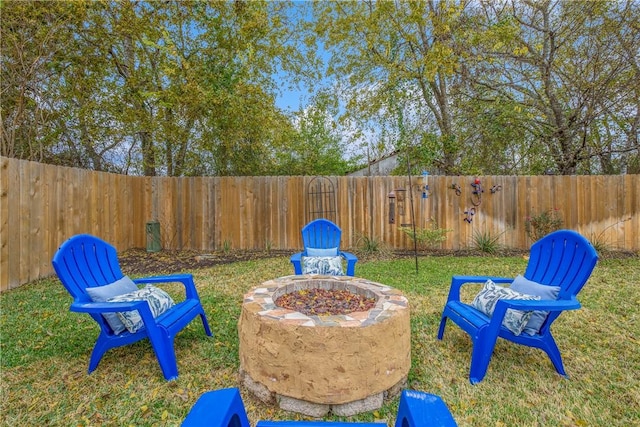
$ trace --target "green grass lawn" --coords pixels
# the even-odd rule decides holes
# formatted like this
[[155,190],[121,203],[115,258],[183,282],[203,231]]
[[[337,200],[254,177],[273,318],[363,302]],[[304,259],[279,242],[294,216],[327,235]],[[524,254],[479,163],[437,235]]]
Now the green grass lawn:
[[[357,263],[356,275],[401,289],[411,302],[412,366],[409,375],[409,387],[442,396],[460,426],[640,426],[640,260],[636,258],[601,260],[580,296],[583,309],[564,313],[554,324],[554,331],[570,380],[558,376],[544,352],[499,340],[484,381],[472,387],[468,380],[471,345],[468,336],[450,322],[442,342],[435,337],[452,274],[483,274],[512,277],[524,270],[527,261],[520,257],[421,257],[416,275],[414,259],[378,260]],[[0,418],[3,425],[118,426],[178,426],[201,393],[213,389],[238,386],[238,349],[237,324],[244,292],[268,279],[293,273],[287,257],[234,263],[193,272],[214,336],[207,338],[198,319],[190,324],[175,340],[180,376],[175,382],[165,382],[148,341],[109,351],[93,374],[85,374],[98,327],[89,316],[68,312],[71,299],[57,279],[46,279],[0,294],[1,382]],[[297,416],[262,403],[240,388],[252,425],[259,419],[301,419]],[[350,418],[354,421],[395,420],[397,398],[376,411]],[[480,287],[467,290],[466,297],[471,298]]]

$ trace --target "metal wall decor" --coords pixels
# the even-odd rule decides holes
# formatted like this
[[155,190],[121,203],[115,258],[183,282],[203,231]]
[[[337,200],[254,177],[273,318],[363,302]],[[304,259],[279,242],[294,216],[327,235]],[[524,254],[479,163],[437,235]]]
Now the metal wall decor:
[[481,204],[482,200],[482,194],[484,191],[483,189],[479,178],[475,178],[474,182],[470,184],[474,189],[471,196],[471,201],[474,206],[478,206]]
[[473,208],[467,209],[464,213],[465,217],[463,220],[468,223],[471,223],[476,212],[476,208],[475,207],[471,207]]
[[389,224],[395,224],[395,208],[396,196],[394,191],[392,191],[388,194],[389,204]]

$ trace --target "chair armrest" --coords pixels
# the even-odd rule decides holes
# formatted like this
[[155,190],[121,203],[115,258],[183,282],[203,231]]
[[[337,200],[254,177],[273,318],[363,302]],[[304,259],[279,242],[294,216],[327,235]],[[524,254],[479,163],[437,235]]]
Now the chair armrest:
[[301,264],[303,252],[299,252],[294,254],[290,257],[290,262],[293,264],[294,268],[294,274],[297,275],[301,275],[302,273],[302,264]]
[[565,300],[499,300],[496,305],[496,308],[494,312],[494,317],[501,304],[506,306],[505,313],[508,308],[529,311],[539,310],[548,311],[558,311],[575,310],[581,308],[581,305],[577,298],[573,297],[571,299]]
[[250,423],[247,416],[243,401],[237,388],[229,388],[217,390],[207,392],[201,395],[191,409],[182,423],[180,427],[199,427],[203,426],[218,427],[226,427],[230,426],[243,427],[250,427]]
[[569,300],[509,300],[501,299],[497,301],[496,306],[490,320],[489,330],[493,330],[498,331],[500,328],[504,319],[507,309],[526,310],[532,310],[559,311],[579,309],[581,306],[578,300],[574,297]]
[[358,259],[355,255],[349,252],[341,251],[340,250],[340,254],[347,262],[347,271],[346,275],[349,276],[355,276],[355,265]]
[[419,391],[411,390],[403,390],[401,396],[396,420],[395,427],[414,427],[427,426],[456,427],[457,424],[445,402],[439,396]]
[[147,301],[143,300],[137,300],[139,301],[123,302],[84,302],[80,303],[76,302],[72,303],[70,307],[70,311],[75,312],[100,314],[104,313],[129,311],[136,310],[143,311],[147,310],[151,316],[151,312]]
[[200,299],[196,289],[192,274],[176,274],[174,275],[159,276],[145,277],[141,278],[133,279],[133,282],[137,284],[157,284],[174,283],[178,282],[183,284],[185,288],[186,294],[187,299]]
[[488,276],[453,276],[451,282],[450,290],[447,301],[460,301],[460,290],[463,285],[470,284],[484,283],[489,279],[496,283],[509,283],[513,282],[513,278],[500,277]]
[[123,312],[137,310],[149,334],[156,333],[152,331],[157,327],[153,314],[147,300],[137,300],[136,301],[126,302],[110,302],[72,303],[70,310],[74,312],[82,312],[90,314],[101,314],[113,312]]

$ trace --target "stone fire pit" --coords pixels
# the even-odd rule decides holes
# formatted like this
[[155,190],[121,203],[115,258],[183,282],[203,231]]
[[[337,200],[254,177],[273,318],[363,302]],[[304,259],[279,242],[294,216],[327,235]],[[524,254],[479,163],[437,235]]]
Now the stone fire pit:
[[[343,276],[298,276],[283,277],[265,282],[245,295],[238,327],[239,334],[240,373],[245,386],[264,402],[277,402],[282,409],[317,417],[332,413],[341,417],[381,408],[384,398],[393,398],[405,386],[410,364],[410,330],[408,301],[398,290],[360,278]],[[307,315],[274,305],[278,297],[300,290],[314,288],[347,291],[377,300],[373,309],[344,315]]]

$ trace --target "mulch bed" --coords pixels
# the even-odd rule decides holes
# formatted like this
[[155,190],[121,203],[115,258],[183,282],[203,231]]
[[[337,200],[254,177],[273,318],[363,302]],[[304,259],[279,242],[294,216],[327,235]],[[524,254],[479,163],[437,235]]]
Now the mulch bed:
[[[188,272],[198,269],[212,267],[218,265],[251,260],[278,257],[288,257],[297,251],[287,250],[273,250],[269,251],[257,250],[251,250],[220,252],[204,252],[193,250],[164,250],[157,252],[148,252],[144,249],[131,249],[118,254],[120,264],[124,274],[135,275],[153,275]],[[484,256],[488,257],[501,256],[528,256],[529,251],[513,249],[502,249],[498,254],[486,254],[473,249],[452,251],[448,250],[419,250],[418,257],[431,256]],[[360,262],[383,259],[395,259],[410,258],[414,256],[413,251],[387,251],[379,254],[364,254],[356,253]],[[600,254],[602,258],[631,258],[639,257],[639,253],[618,251],[612,251]]]
[[294,252],[277,250],[269,251],[239,251],[217,252],[203,252],[192,250],[164,250],[157,252],[148,252],[144,249],[131,249],[118,254],[119,260],[123,273],[133,275],[153,275],[183,272],[189,272],[197,269],[208,268],[218,265],[267,258],[289,256]]

